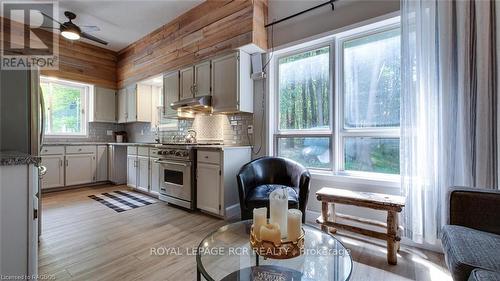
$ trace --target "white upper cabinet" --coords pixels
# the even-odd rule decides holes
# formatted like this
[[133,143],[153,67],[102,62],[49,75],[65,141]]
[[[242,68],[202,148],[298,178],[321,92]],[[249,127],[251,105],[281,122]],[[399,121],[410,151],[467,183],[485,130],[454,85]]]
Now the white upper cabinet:
[[180,100],[184,99],[193,98],[194,96],[194,71],[193,67],[189,67],[180,70]]
[[207,61],[201,63],[194,66],[194,75],[195,79],[194,86],[194,92],[195,96],[198,96],[211,95],[211,61]]
[[242,51],[238,52],[218,58],[212,60],[212,104],[214,112],[244,112],[253,113],[253,81],[251,78],[251,66],[250,55]]
[[164,113],[165,117],[177,117],[177,111],[171,108],[171,104],[179,100],[179,71],[175,71],[164,75],[164,79],[163,92],[164,96],[163,100],[164,104]]
[[152,122],[152,114],[151,110],[152,102],[152,85],[144,85],[139,83],[137,86],[136,105],[136,110],[137,122]]
[[125,122],[133,122],[137,121],[137,96],[138,98],[137,91],[137,85],[135,84],[132,86],[130,86],[126,88],[127,96],[127,109],[126,113],[127,117],[127,121]]
[[130,86],[124,89],[118,90],[118,123],[137,122],[152,122],[152,114],[151,110],[152,102],[152,89],[150,85],[143,85],[139,83]]
[[118,123],[126,123],[127,121],[127,93],[126,89],[120,89],[118,92],[117,96],[118,102],[117,111],[117,119]]
[[103,88],[95,86],[92,92],[89,97],[89,122],[107,122],[116,123],[116,91],[111,89]]

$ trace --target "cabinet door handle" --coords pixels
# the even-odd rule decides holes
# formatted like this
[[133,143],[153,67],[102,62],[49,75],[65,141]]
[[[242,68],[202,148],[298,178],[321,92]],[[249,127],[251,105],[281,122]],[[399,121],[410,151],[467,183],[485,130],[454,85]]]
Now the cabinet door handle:
[[66,158],[65,163],[66,167],[68,167],[68,160]]
[[59,160],[60,164],[60,167],[64,166],[63,165],[63,160],[61,159]]

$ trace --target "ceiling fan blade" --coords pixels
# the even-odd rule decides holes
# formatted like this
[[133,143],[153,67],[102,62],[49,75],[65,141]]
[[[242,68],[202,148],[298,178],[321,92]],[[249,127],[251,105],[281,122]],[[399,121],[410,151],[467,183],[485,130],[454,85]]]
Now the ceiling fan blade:
[[84,32],[81,32],[81,37],[97,42],[101,44],[106,45],[109,43],[105,41],[89,34]]
[[60,28],[47,26],[41,26],[37,28],[44,29],[59,30],[60,30]]
[[55,22],[61,25],[62,25],[62,23],[48,15],[42,12],[40,12],[41,14],[49,19],[50,19]]
[[100,28],[97,26],[79,26],[81,29],[86,31],[87,32],[93,32],[100,31]]

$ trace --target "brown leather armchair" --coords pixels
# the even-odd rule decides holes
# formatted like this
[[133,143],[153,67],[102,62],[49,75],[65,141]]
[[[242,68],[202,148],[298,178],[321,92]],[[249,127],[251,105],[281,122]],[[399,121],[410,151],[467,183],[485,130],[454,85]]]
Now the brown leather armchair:
[[269,194],[273,191],[279,188],[286,188],[288,192],[288,198],[289,208],[295,208],[301,210],[303,215],[302,220],[305,223],[306,208],[308,199],[310,184],[310,174],[308,170],[300,164],[292,160],[278,157],[261,157],[250,162],[243,166],[237,176],[239,191],[241,214],[241,220],[253,219],[253,208],[268,207],[268,216],[269,214]]

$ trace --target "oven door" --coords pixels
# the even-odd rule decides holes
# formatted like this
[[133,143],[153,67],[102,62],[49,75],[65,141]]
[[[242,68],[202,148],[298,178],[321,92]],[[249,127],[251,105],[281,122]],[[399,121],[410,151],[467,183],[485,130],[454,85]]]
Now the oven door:
[[189,161],[161,160],[157,160],[160,165],[160,177],[161,175],[160,184],[160,193],[164,195],[187,201],[191,201],[191,162]]

